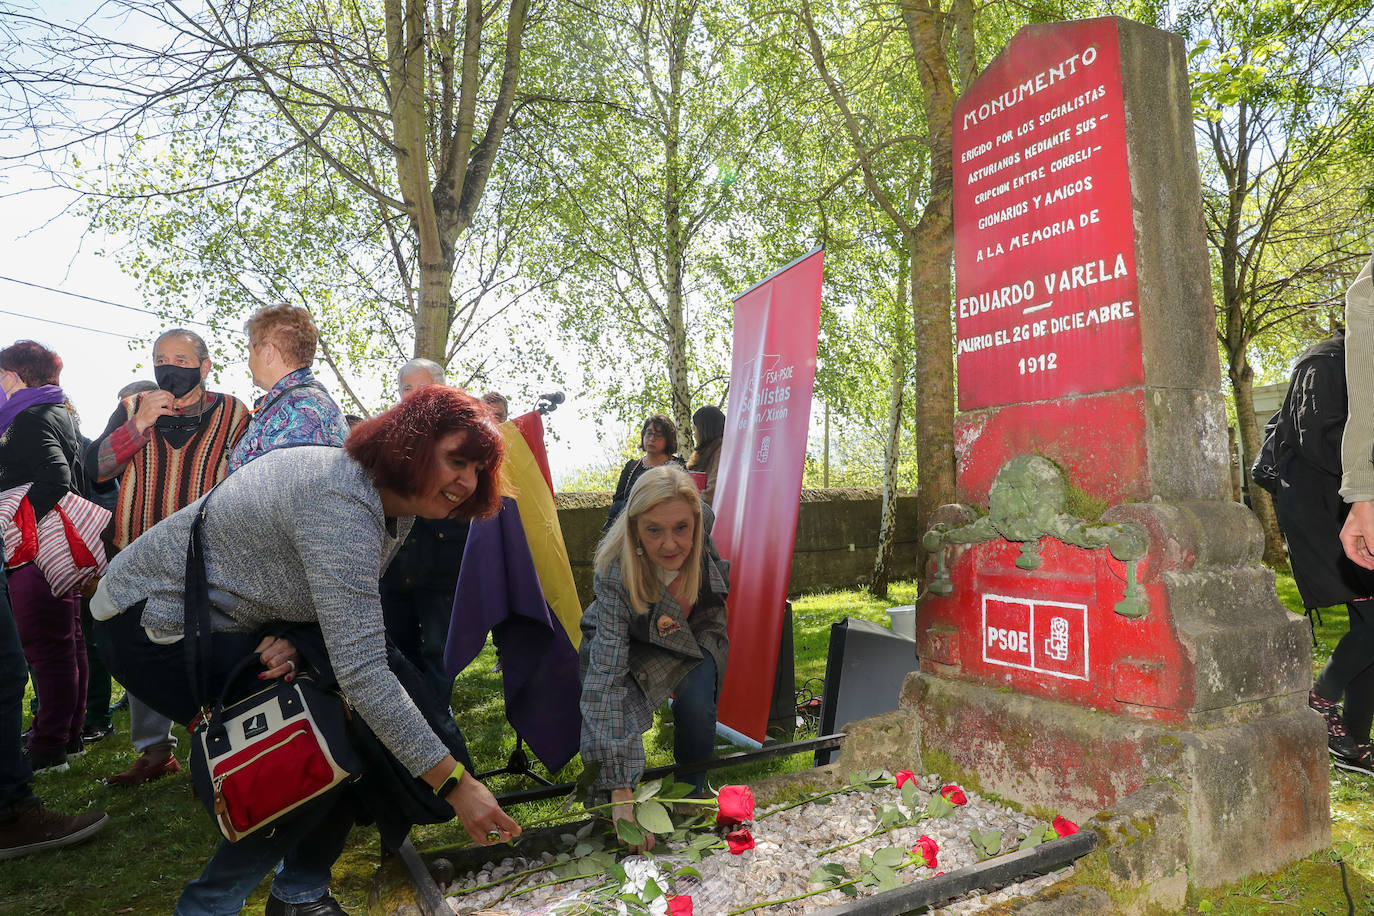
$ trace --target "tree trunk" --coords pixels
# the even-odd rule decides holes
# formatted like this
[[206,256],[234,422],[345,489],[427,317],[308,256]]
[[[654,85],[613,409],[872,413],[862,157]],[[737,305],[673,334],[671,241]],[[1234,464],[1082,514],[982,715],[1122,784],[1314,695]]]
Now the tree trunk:
[[682,92],[681,84],[686,50],[680,32],[671,36],[669,70],[669,89],[664,140],[665,164],[665,265],[667,277],[668,361],[672,419],[677,427],[680,448],[685,454],[694,448],[694,432],[691,423],[691,405],[688,371],[686,321],[684,313],[683,280],[685,269],[685,232],[682,217],[682,192],[680,184],[680,143]]
[[388,0],[385,9],[391,88],[391,110],[399,184],[418,243],[420,267],[420,295],[415,317],[415,355],[444,362],[449,325],[451,270],[444,260],[430,183],[426,143],[426,69],[425,14],[423,0]]
[[[1261,431],[1255,414],[1253,394],[1253,370],[1242,348],[1238,353],[1228,354],[1230,365],[1228,372],[1233,388],[1236,409],[1240,446],[1241,472],[1248,477],[1249,469],[1261,445]],[[1264,534],[1264,562],[1278,569],[1286,568],[1287,560],[1272,498],[1266,490],[1251,483],[1248,487],[1252,509],[1260,521]]]
[[[916,372],[921,384],[916,400],[918,490],[917,497],[917,531],[924,533],[936,508],[955,500],[953,334],[950,314],[952,237],[952,112],[955,96],[943,43],[943,16],[934,0],[902,0],[901,6],[922,87],[930,153],[930,193],[919,223],[905,238],[910,252]],[[924,573],[924,549],[920,549],[921,568]]]
[[888,597],[889,571],[897,523],[896,508],[897,486],[906,363],[904,348],[894,345],[891,358],[892,378],[888,435],[885,450],[880,526],[871,589],[874,596],[884,599]]

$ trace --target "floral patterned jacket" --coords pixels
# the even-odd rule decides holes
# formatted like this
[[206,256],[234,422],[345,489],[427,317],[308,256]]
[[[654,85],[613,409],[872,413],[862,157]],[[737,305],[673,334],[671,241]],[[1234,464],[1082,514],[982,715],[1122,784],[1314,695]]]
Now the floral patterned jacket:
[[580,651],[582,732],[581,755],[585,765],[596,762],[602,767],[591,789],[599,794],[636,785],[646,768],[642,737],[652,724],[654,712],[708,651],[715,658],[719,688],[725,671],[728,649],[725,600],[729,590],[728,563],[720,558],[709,534],[713,518],[709,507],[702,507],[706,525],[701,592],[687,617],[665,584],[645,615],[635,613],[624,586],[618,561],[594,577],[594,598],[581,619],[583,638]]
[[272,449],[287,445],[318,445],[342,447],[348,435],[348,429],[341,410],[331,396],[316,379],[309,367],[304,367],[286,375],[255,403],[253,415],[246,430],[232,451],[228,463],[229,474]]

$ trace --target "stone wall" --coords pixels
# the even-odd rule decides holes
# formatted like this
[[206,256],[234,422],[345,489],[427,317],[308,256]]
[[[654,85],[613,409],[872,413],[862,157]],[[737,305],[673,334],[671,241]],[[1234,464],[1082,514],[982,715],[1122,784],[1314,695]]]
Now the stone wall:
[[[872,574],[881,510],[881,491],[875,488],[809,489],[802,492],[789,589],[789,596],[824,590],[853,588],[865,583]],[[558,514],[582,605],[591,602],[592,559],[611,500],[610,493],[574,493],[557,495]],[[903,493],[897,503],[898,524],[891,574],[894,581],[916,577],[918,538],[915,528],[915,493]]]

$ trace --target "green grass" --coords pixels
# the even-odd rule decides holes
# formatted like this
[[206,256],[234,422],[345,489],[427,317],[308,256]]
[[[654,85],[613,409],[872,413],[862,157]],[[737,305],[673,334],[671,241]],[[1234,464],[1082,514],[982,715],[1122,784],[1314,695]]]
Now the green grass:
[[[132,789],[107,788],[97,779],[130,766],[136,757],[128,743],[128,713],[117,714],[115,735],[94,747],[66,773],[38,776],[34,788],[51,806],[66,811],[108,810],[112,822],[97,839],[75,848],[0,863],[0,914],[168,914],[185,883],[196,875],[215,847],[217,835],[201,807],[192,800],[187,772]],[[1346,912],[1332,853],[1321,853],[1276,875],[1255,877],[1228,888],[1190,898],[1189,913],[1245,914]],[[848,615],[886,623],[886,608],[915,602],[914,583],[898,583],[885,602],[854,590],[807,596],[793,602],[796,679],[799,686],[823,676],[830,624]],[[1333,839],[1349,870],[1358,913],[1374,911],[1370,880],[1374,873],[1374,782],[1332,769]],[[501,685],[490,646],[457,680],[455,707],[479,768],[504,765],[514,741],[502,714]],[[356,828],[335,870],[333,891],[349,912],[363,913],[378,859],[379,843],[375,829]],[[711,781],[745,782],[811,765],[810,754],[715,773]],[[1320,667],[1347,626],[1344,608],[1324,610],[1315,662]],[[431,849],[465,842],[460,825],[453,823],[415,829],[413,838],[418,848]],[[661,721],[645,741],[650,766],[671,762],[671,721]],[[556,801],[515,808],[516,819],[528,822],[556,811]],[[1279,596],[1290,609],[1302,610],[1290,576],[1278,576]],[[494,777],[488,782],[497,793],[530,786],[525,779]],[[249,900],[245,913],[260,914],[268,881]],[[561,782],[574,780],[581,766],[576,760],[556,776]],[[187,748],[183,732],[180,757]]]
[[[130,767],[137,756],[130,746],[128,712],[116,713],[116,733],[73,762],[69,772],[37,776],[34,789],[51,807],[68,812],[108,810],[112,820],[101,836],[82,846],[0,863],[0,914],[67,914],[170,913],[184,884],[195,876],[216,847],[218,836],[203,809],[193,800],[187,771],[132,789],[106,787],[99,778]],[[454,705],[479,769],[502,767],[513,748],[512,732],[504,719],[500,675],[494,672],[495,656],[490,645],[457,680]],[[853,592],[808,596],[794,603],[797,678],[822,677],[830,624],[846,615],[884,622],[886,607],[914,601],[914,585],[894,585],[888,602]],[[349,912],[363,913],[381,847],[374,828],[354,828],[347,850],[335,868],[333,891]],[[811,764],[810,754],[722,772],[712,780],[746,781]],[[456,821],[443,825],[418,827],[411,836],[419,849],[465,843],[466,835]],[[645,740],[650,765],[671,763],[671,717]],[[556,812],[557,801],[520,806],[512,812],[519,821],[531,821]],[[487,781],[496,793],[531,787],[527,779],[501,776]],[[270,882],[264,882],[243,912],[259,914]],[[572,782],[581,770],[576,759],[555,778]],[[180,728],[178,756],[184,760],[188,743]]]

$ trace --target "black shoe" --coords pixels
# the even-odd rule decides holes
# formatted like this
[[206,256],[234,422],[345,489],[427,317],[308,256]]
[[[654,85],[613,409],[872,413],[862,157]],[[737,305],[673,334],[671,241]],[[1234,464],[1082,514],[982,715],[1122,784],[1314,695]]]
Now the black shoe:
[[349,916],[334,897],[328,894],[318,900],[293,904],[284,902],[269,893],[263,916]]
[[1336,754],[1333,750],[1333,763],[1339,769],[1374,777],[1374,752],[1369,745],[1358,745],[1353,755]]
[[77,736],[69,741],[64,750],[69,760],[81,757],[85,755],[87,751],[86,744],[81,736]]
[[1342,709],[1339,701],[1325,700],[1313,689],[1309,691],[1308,704],[1310,708],[1322,715],[1327,724],[1329,735],[1344,734]]
[[95,743],[103,740],[113,734],[114,730],[112,725],[97,726],[87,726],[83,728],[82,739],[87,744]]
[[0,820],[0,860],[8,859],[58,848],[78,843],[91,837],[103,829],[109,819],[106,813],[98,812],[81,815],[67,815],[51,811],[35,800],[5,820]]
[[1330,735],[1328,739],[1328,748],[1330,755],[1334,758],[1350,758],[1357,757],[1359,753],[1359,747],[1354,740],[1342,731],[1341,735]]
[[67,755],[64,751],[46,752],[39,752],[29,748],[25,748],[23,753],[34,775],[44,772],[65,772],[69,767]]

